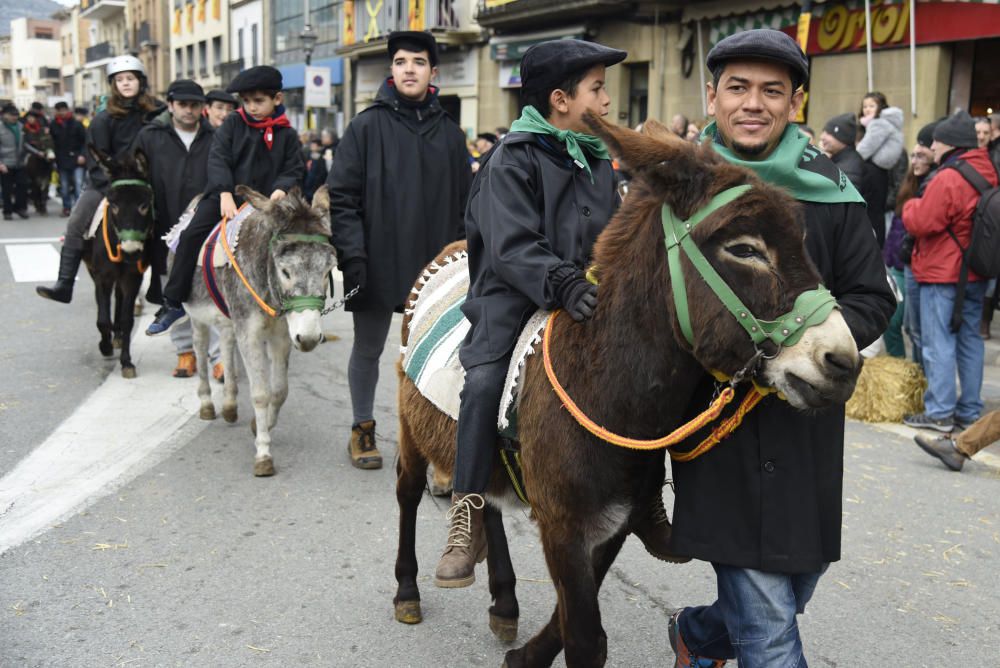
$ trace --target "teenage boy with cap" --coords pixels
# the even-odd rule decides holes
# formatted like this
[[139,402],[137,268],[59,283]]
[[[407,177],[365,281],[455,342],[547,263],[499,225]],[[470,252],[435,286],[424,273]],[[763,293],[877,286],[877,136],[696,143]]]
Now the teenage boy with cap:
[[[920,288],[920,326],[924,368],[929,383],[924,395],[924,412],[903,418],[906,425],[949,433],[954,427],[965,428],[979,418],[983,405],[980,394],[983,376],[984,345],[978,330],[988,281],[969,270],[964,290],[959,278],[963,249],[968,247],[972,234],[972,218],[980,198],[979,193],[959,170],[970,167],[992,187],[998,184],[998,175],[986,148],[979,148],[973,119],[963,110],[938,123],[934,130],[931,149],[939,166],[920,197],[908,201],[903,208],[903,224],[915,240],[911,268]],[[961,392],[957,397],[955,381],[956,371]]]
[[226,117],[236,109],[236,101],[232,95],[224,90],[220,89],[212,89],[206,95],[206,106],[204,112],[213,128],[217,128],[221,126]]
[[[161,277],[167,270],[167,247],[162,238],[177,221],[190,201],[201,192],[207,180],[207,166],[214,130],[202,113],[205,105],[205,97],[202,87],[192,80],[181,79],[170,83],[167,92],[167,110],[142,128],[136,137],[134,146],[146,155],[149,167],[149,176],[155,195],[155,238],[150,287],[146,298],[155,303],[162,302],[160,285]],[[178,356],[177,366],[172,374],[176,377],[190,377],[196,373],[192,329],[188,322],[171,328],[170,335]],[[213,331],[210,347],[211,357],[215,360],[219,356],[217,335]],[[214,375],[221,376],[221,364],[216,364]]]
[[[735,657],[742,668],[806,666],[796,621],[829,563],[840,559],[841,503],[845,414],[843,406],[814,414],[800,413],[773,394],[766,397],[733,434],[709,455],[671,466],[676,491],[672,547],[679,554],[711,562],[717,574],[717,599],[713,605],[683,608],[671,615],[667,634],[677,657],[675,666],[720,666]],[[753,170],[763,180],[785,189],[801,203],[806,246],[825,286],[831,290],[860,349],[879,338],[896,306],[860,195],[835,165],[812,146],[792,122],[804,99],[800,87],[808,78],[808,62],[792,37],[775,30],[749,30],[721,40],[709,53],[706,63],[714,78],[707,88],[708,112],[715,119],[702,133],[727,161]],[[690,406],[707,406],[716,384],[707,373]]]
[[372,105],[354,117],[340,142],[328,176],[333,243],[344,278],[344,291],[360,290],[344,307],[353,313],[354,338],[347,372],[353,416],[348,449],[353,466],[364,469],[379,469],[383,462],[376,445],[373,409],[379,360],[390,328],[393,312],[400,312],[416,277],[444,246],[463,236],[463,213],[471,177],[464,132],[443,109],[438,99],[439,89],[430,83],[437,72],[438,54],[435,38],[429,32],[393,32],[387,40],[391,75],[382,84]]
[[832,117],[825,125],[820,137],[820,146],[838,168],[847,176],[851,183],[860,193],[867,205],[867,214],[880,247],[884,245],[885,231],[885,201],[888,188],[888,173],[862,158],[855,147],[858,130],[856,116],[850,112]]
[[55,104],[55,116],[50,128],[50,132],[54,146],[56,167],[59,175],[60,192],[63,206],[62,213],[64,217],[69,216],[72,207],[79,197],[83,189],[84,168],[86,164],[86,130],[76,119],[66,102],[60,101]]
[[[450,529],[446,547],[436,569],[435,582],[440,587],[464,587],[475,581],[474,567],[486,554],[483,520],[484,494],[493,470],[500,398],[514,345],[527,318],[537,309],[563,308],[577,322],[591,318],[597,305],[598,290],[583,276],[595,241],[618,207],[617,181],[606,149],[582,119],[585,113],[606,116],[611,100],[605,88],[605,69],[626,59],[626,52],[579,40],[555,40],[534,45],[525,54],[521,63],[523,113],[507,134],[485,158],[473,184],[465,217],[471,284],[462,310],[472,326],[459,354],[466,373],[459,414]],[[660,496],[650,502],[649,518],[637,532],[649,550],[665,558],[670,525],[655,521],[654,508],[663,508]]]
[[4,220],[12,220],[14,212],[22,218],[28,218],[27,207],[27,199],[28,179],[25,167],[27,154],[26,141],[16,105],[8,103],[0,111],[0,174],[0,189],[2,193]]
[[286,117],[283,102],[281,73],[271,66],[257,66],[243,71],[233,79],[227,90],[240,95],[244,107],[227,117],[215,133],[208,159],[207,187],[191,221],[180,237],[177,250],[163,294],[164,304],[145,334],[153,336],[165,333],[174,323],[187,318],[182,303],[189,297],[198,251],[210,232],[222,217],[232,218],[239,208],[234,193],[236,184],[243,184],[276,200],[284,197],[288,190],[302,181],[304,168],[297,135]]

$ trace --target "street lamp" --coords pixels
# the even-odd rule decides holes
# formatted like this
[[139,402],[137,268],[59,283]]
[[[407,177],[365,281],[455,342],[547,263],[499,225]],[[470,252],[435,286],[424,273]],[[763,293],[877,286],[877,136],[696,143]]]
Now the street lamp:
[[[305,68],[309,67],[311,63],[311,56],[316,42],[318,38],[312,27],[309,15],[309,0],[304,0],[303,5],[304,29],[299,35],[304,55]],[[308,75],[308,71],[304,72],[303,91],[303,120],[307,130],[309,123],[308,108],[306,104],[306,93],[307,83],[304,78]]]

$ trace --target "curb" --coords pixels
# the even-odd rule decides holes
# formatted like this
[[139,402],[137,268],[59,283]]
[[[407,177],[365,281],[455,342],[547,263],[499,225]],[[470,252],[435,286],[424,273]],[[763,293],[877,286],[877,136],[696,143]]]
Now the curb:
[[[902,424],[894,423],[868,423],[855,420],[850,420],[865,425],[900,436],[912,442],[914,436],[921,431]],[[992,445],[978,453],[973,457],[973,461],[984,465],[996,471],[1000,472],[1000,455],[988,451],[996,447]]]

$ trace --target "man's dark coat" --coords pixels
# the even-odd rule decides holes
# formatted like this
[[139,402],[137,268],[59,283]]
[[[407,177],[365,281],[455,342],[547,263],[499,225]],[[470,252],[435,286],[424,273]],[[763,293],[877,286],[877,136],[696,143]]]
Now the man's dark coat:
[[417,105],[400,100],[390,79],[383,83],[373,104],[353,118],[338,146],[327,181],[331,203],[332,243],[336,248],[341,269],[350,261],[361,259],[367,262],[367,283],[364,290],[348,302],[346,309],[353,311],[378,310],[400,310],[422,268],[448,244],[464,236],[463,214],[471,179],[469,156],[463,131],[442,109],[434,87],[423,104]]
[[155,199],[155,221],[154,268],[159,275],[166,272],[166,247],[160,238],[171,229],[192,199],[203,191],[206,182],[209,152],[212,145],[214,130],[206,118],[202,118],[191,146],[188,150],[174,129],[172,119],[167,111],[160,117],[143,127],[135,139],[134,148],[141,148],[148,159]]
[[50,133],[53,141],[56,160],[56,168],[61,171],[72,170],[77,167],[77,158],[82,155],[86,156],[86,129],[73,116],[63,119],[54,119],[50,127]]
[[562,144],[550,138],[528,133],[511,133],[489,153],[473,184],[466,216],[466,231],[469,244],[471,287],[462,311],[473,325],[459,355],[465,369],[499,359],[511,350],[526,320],[538,308],[552,309],[558,305],[552,276],[567,266],[586,268],[596,238],[608,223],[619,203],[613,170],[610,161],[592,159],[593,184],[587,172],[575,165]]
[[235,186],[240,185],[248,186],[266,196],[279,189],[287,193],[293,187],[302,185],[305,168],[298,133],[292,127],[274,127],[272,148],[268,149],[263,138],[264,130],[249,127],[238,112],[227,116],[220,127],[216,129],[208,161],[208,180],[205,194],[216,195],[222,192],[230,192],[240,202],[235,193]]
[[[844,407],[813,414],[800,413],[772,394],[750,412],[737,430],[708,453],[687,463],[671,463],[676,490],[672,546],[677,553],[727,565],[783,573],[818,572],[823,564],[840,560],[844,439]],[[859,348],[865,348],[881,335],[896,307],[866,212],[861,204],[822,204],[803,202],[807,249],[822,278],[823,284],[833,292]],[[712,398],[715,383],[707,376],[690,404],[688,419],[704,409]]]
[[889,186],[889,176],[886,171],[863,159],[852,146],[847,146],[832,157],[833,163],[841,169],[865,200],[867,207],[866,215],[880,246],[884,243],[885,229],[885,222],[884,217],[886,196]]

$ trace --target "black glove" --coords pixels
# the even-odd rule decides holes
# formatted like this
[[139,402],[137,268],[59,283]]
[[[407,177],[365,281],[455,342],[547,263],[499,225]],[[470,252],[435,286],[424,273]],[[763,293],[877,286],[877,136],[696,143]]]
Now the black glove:
[[367,269],[366,260],[362,258],[353,258],[345,263],[341,268],[343,276],[345,295],[355,288],[360,292],[366,287],[367,275]]
[[557,297],[564,310],[577,322],[581,322],[592,317],[597,305],[597,287],[585,279],[583,272],[579,271],[562,282],[557,289]]

